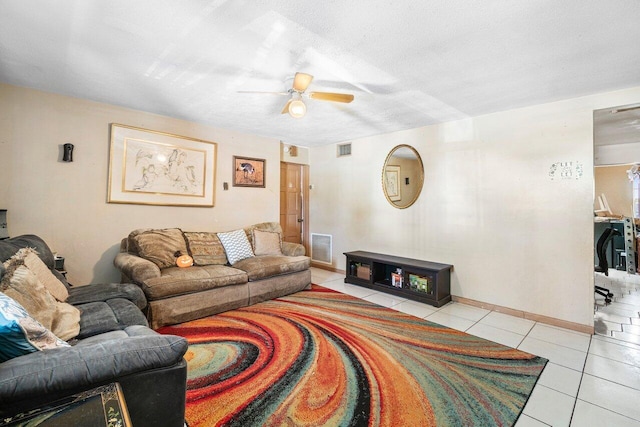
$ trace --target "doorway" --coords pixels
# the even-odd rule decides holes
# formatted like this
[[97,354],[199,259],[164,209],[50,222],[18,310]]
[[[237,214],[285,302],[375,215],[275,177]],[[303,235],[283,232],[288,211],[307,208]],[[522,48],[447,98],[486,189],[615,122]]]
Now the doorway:
[[640,182],[637,165],[640,160],[640,104],[634,104],[595,110],[593,115],[594,131],[594,152],[595,210],[594,238],[597,239],[606,229],[617,229],[616,237],[608,241],[606,252],[599,257],[596,252],[596,265],[601,263],[600,258],[604,258],[608,274],[594,273],[594,285],[606,288],[613,296],[610,303],[596,293],[594,319],[595,333],[626,342],[640,344],[640,275],[637,269],[637,248],[639,197],[636,181]]
[[281,162],[280,171],[280,224],[283,231],[283,241],[302,244],[305,248],[307,254],[310,254],[309,241],[309,166],[300,164],[285,162]]

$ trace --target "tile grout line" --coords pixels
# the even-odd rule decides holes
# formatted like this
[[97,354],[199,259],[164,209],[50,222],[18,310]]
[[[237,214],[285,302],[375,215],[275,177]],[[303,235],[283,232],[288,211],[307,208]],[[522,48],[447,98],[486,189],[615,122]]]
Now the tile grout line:
[[585,370],[587,362],[593,339],[592,335],[589,340],[589,344],[587,350],[587,356],[586,356],[584,361],[576,394],[574,401],[570,419],[569,421],[569,425],[571,425],[571,421],[572,421],[574,416],[580,390],[585,373]]

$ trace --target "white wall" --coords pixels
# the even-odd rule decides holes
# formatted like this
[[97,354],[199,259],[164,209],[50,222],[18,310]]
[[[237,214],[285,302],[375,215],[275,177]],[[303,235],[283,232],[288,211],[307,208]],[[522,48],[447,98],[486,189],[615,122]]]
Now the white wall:
[[[593,110],[640,101],[640,88],[626,90],[514,110],[438,125],[361,139],[352,142],[352,156],[336,159],[336,147],[332,145],[311,149],[311,232],[333,235],[334,267],[345,268],[344,251],[365,250],[453,264],[452,294],[458,296],[589,326],[593,326],[593,118]],[[418,150],[425,164],[425,186],[416,204],[405,210],[394,209],[386,200],[381,189],[381,170],[388,151],[398,144],[410,144]]]
[[[186,230],[203,231],[222,231],[246,226],[259,221],[279,221],[279,177],[280,141],[211,127],[134,110],[0,84],[0,208],[8,208],[9,230],[11,236],[29,233],[38,234],[56,251],[65,257],[70,283],[81,284],[119,280],[119,274],[112,263],[121,239],[136,228],[180,227]],[[215,207],[211,208],[106,204],[109,148],[109,123],[118,123],[216,142],[218,146]],[[267,159],[266,188],[232,187],[232,155],[240,155]],[[67,142],[75,144],[73,164],[58,162],[59,145]],[[229,191],[223,191],[223,182],[229,182]]]

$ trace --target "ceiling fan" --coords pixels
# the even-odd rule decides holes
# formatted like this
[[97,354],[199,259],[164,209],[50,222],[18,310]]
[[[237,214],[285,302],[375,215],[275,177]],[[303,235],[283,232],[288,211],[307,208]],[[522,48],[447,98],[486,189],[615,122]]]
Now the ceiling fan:
[[306,91],[313,79],[312,75],[300,72],[296,72],[291,88],[285,92],[266,92],[244,91],[238,91],[241,93],[258,93],[269,94],[286,95],[290,96],[282,111],[282,115],[287,113],[296,118],[300,118],[304,116],[306,112],[306,106],[302,99],[303,96],[312,99],[335,102],[348,103],[354,101],[354,95],[341,93],[327,92],[306,92]]

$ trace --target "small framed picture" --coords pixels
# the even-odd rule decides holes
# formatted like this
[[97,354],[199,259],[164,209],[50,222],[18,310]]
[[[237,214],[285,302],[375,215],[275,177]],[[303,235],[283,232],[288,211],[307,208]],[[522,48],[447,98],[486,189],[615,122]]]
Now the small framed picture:
[[265,174],[266,160],[264,159],[251,158],[247,157],[233,156],[233,186],[244,187],[265,187]]

